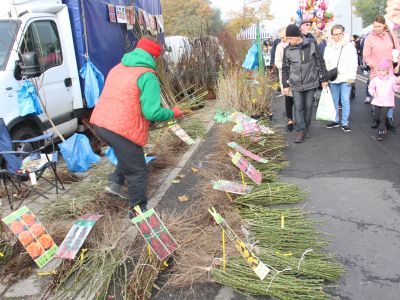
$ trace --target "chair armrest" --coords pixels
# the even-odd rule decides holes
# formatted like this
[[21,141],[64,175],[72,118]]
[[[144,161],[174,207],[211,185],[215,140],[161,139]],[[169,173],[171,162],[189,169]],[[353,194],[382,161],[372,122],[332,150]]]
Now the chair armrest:
[[0,155],[5,154],[30,154],[30,152],[20,151],[0,151]]
[[53,137],[54,133],[51,132],[51,133],[44,134],[33,138],[21,140],[13,140],[12,143],[31,143],[45,140]]

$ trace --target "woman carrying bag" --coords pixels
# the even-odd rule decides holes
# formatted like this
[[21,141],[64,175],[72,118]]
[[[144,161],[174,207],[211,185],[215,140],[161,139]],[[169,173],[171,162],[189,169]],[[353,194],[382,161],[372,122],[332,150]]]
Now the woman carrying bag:
[[331,30],[332,37],[329,40],[324,54],[324,58],[328,72],[329,84],[333,99],[336,112],[336,120],[326,125],[325,128],[332,128],[339,127],[339,99],[341,99],[342,105],[342,115],[341,122],[343,132],[351,132],[349,124],[351,84],[355,82],[358,64],[357,56],[357,52],[349,37],[344,33],[345,29],[342,25],[334,25]]

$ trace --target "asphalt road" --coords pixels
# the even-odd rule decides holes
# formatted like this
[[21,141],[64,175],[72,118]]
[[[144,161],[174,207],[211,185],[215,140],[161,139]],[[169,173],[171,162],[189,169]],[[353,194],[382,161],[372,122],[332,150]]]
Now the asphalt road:
[[[302,144],[293,144],[294,134],[287,134],[288,147],[286,153],[291,166],[282,173],[284,181],[295,182],[311,194],[309,200],[304,206],[306,211],[312,211],[314,217],[325,222],[320,229],[333,235],[330,246],[328,250],[336,254],[347,269],[348,274],[343,277],[332,290],[332,294],[342,299],[400,299],[400,138],[400,127],[397,133],[388,133],[383,142],[376,142],[376,130],[371,128],[372,118],[370,105],[364,104],[365,92],[365,83],[359,79],[356,84],[356,97],[351,103],[350,125],[352,132],[344,133],[340,128],[326,129],[321,122],[313,121],[310,138],[306,138]],[[287,121],[282,116],[284,99],[280,97],[275,100],[275,120],[283,127]],[[400,110],[396,109],[395,122],[399,127],[400,123]]]

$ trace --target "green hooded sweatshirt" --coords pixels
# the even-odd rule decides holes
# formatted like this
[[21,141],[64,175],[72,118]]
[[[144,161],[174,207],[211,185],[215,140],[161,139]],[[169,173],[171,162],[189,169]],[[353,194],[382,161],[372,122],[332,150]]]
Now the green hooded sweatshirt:
[[[150,72],[146,72],[140,76],[137,81],[138,88],[140,89],[140,98],[142,111],[145,118],[150,121],[164,121],[172,119],[174,114],[172,110],[161,107],[160,100],[160,84],[156,75]],[[152,55],[140,48],[136,48],[135,50],[124,55],[121,61],[123,66],[132,67],[147,67],[156,70],[156,63]]]

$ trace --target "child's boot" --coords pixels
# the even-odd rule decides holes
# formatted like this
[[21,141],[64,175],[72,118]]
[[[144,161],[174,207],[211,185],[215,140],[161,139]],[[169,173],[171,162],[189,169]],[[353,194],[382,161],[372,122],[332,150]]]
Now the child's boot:
[[377,141],[383,141],[384,131],[383,130],[379,130],[378,133],[377,137]]

